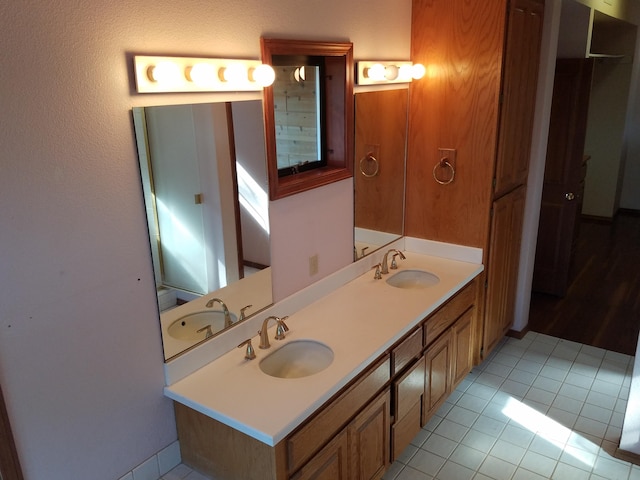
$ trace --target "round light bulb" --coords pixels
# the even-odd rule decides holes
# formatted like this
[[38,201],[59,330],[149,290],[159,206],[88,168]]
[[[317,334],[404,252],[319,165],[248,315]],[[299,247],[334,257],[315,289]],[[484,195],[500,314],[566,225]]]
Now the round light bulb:
[[406,81],[407,82],[411,81],[413,77],[412,72],[412,65],[404,64],[406,65],[401,65],[399,69],[398,76],[402,81]]
[[270,65],[262,64],[252,69],[250,69],[249,74],[250,80],[255,82],[262,87],[266,87],[271,85],[275,79],[275,71]]
[[149,67],[148,66],[147,75],[150,81],[163,84],[174,83],[178,81],[180,77],[180,70],[177,64],[168,61],[164,61]]
[[233,64],[221,69],[221,79],[226,82],[233,83],[240,83],[246,80],[247,76],[247,72],[245,67],[241,64]]
[[387,65],[385,68],[385,73],[384,75],[386,80],[392,81],[397,79],[399,75],[399,68],[395,65]]
[[187,79],[197,85],[207,85],[212,84],[215,77],[215,69],[212,65],[204,63],[199,63],[187,68],[186,73]]
[[425,74],[426,70],[424,66],[421,64],[417,63],[412,66],[412,74],[413,78],[417,80],[422,78]]
[[297,67],[294,72],[294,79],[298,82],[304,82],[306,79],[306,73],[305,66],[300,66],[302,67]]
[[366,73],[367,77],[375,81],[381,81],[385,80],[385,66],[379,63],[377,63],[366,69],[368,70]]

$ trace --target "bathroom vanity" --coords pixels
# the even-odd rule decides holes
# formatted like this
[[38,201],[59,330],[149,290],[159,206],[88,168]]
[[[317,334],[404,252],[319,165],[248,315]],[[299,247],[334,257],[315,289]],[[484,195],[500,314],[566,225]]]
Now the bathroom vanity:
[[[484,267],[479,264],[408,252],[406,260],[398,261],[399,268],[376,280],[372,269],[294,312],[278,311],[278,303],[273,308],[277,315],[290,315],[286,320],[290,330],[283,341],[273,341],[275,327],[269,330],[271,349],[259,350],[257,336],[252,339],[258,357],[250,361],[244,358],[244,348],[232,350],[167,387],[164,393],[175,401],[176,417],[183,462],[215,478],[236,479],[378,478],[404,449],[472,367],[477,347],[477,320],[478,276]],[[291,342],[316,342],[331,349],[334,359],[322,371],[297,378],[281,378],[265,374],[260,364],[267,356]],[[421,283],[421,271],[435,275],[438,281]]]

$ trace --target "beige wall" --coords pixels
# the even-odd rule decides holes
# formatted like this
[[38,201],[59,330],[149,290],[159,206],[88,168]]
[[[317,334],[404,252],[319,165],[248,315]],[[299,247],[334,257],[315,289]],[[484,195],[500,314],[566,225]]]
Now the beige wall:
[[[132,92],[130,57],[133,53],[258,57],[260,35],[353,40],[355,58],[409,58],[410,0],[235,1],[225,0],[76,2],[71,0],[25,1],[0,4],[0,113],[0,378],[26,479],[45,480],[79,478],[116,479],[177,438],[171,405],[163,396],[162,350],[157,317],[154,287],[130,109],[141,105],[213,100],[215,95],[135,96]],[[347,242],[352,214],[349,207],[318,215],[317,194],[302,195],[291,221],[286,220],[292,201],[275,202],[272,222],[289,235],[274,234],[274,259],[286,258],[280,275],[288,280],[280,295],[311,280],[306,273],[308,255],[319,253],[321,276],[349,261],[352,253],[351,241]],[[317,242],[314,230],[299,231],[292,222],[309,215],[316,214],[316,224],[336,233],[334,242]],[[353,191],[347,181],[325,189],[334,198],[350,201]],[[295,242],[296,248],[287,256],[288,242]]]

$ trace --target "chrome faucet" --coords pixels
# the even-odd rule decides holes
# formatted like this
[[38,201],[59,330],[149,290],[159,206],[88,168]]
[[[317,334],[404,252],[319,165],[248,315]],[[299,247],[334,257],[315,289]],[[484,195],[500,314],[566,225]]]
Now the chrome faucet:
[[389,253],[394,253],[400,256],[401,259],[406,259],[405,255],[400,251],[396,249],[389,249],[385,254],[383,258],[381,272],[383,274],[387,274],[389,273],[388,262],[388,257]]
[[246,345],[245,356],[244,358],[248,360],[252,360],[252,359],[256,358],[255,352],[252,345],[251,340],[252,339],[248,339],[243,342],[236,347],[240,348]]
[[212,308],[214,304],[214,303],[218,302],[221,306],[223,310],[224,316],[224,324],[225,328],[231,326],[232,322],[229,311],[226,305],[221,299],[217,298],[213,298],[206,303],[206,307],[208,308]]
[[213,336],[212,328],[210,324],[207,325],[201,328],[196,331],[197,333],[201,333],[206,331],[205,338],[207,339]]
[[245,319],[246,318],[245,311],[253,306],[253,305],[250,304],[240,309],[240,315],[239,322]]
[[381,264],[379,263],[372,267],[372,269],[375,269],[374,278],[375,279],[377,280],[382,279],[381,270]]
[[270,348],[270,343],[269,341],[267,328],[268,326],[269,320],[273,319],[277,322],[276,333],[274,339],[281,340],[285,338],[285,332],[290,331],[284,320],[289,317],[287,316],[281,318],[273,315],[266,318],[263,322],[261,330],[257,333],[260,335],[260,341],[259,348],[264,349]]

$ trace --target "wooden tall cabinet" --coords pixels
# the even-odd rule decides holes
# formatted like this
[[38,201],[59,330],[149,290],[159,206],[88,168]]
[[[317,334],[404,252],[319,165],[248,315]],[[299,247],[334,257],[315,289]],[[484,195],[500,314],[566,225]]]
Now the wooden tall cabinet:
[[522,227],[525,201],[525,186],[521,186],[496,200],[493,206],[491,236],[489,247],[490,251],[487,267],[487,281],[486,290],[484,335],[483,344],[487,353],[492,349],[511,327],[515,305],[516,283],[519,263]]
[[495,177],[494,198],[499,198],[520,185],[526,184],[528,172],[531,137],[536,96],[538,66],[540,54],[540,42],[543,18],[543,4],[536,0],[511,0],[508,15],[507,37],[505,50],[498,144]]
[[491,219],[490,237],[487,246],[486,294],[482,353],[487,354],[511,327],[514,319],[517,281],[519,268],[520,250],[526,191],[535,105],[543,19],[543,3],[537,0],[511,0],[509,4],[502,88],[501,112],[499,125],[498,140]]
[[[513,323],[520,242],[536,94],[544,9],[544,0],[491,0],[484,2],[470,2],[463,0],[412,0],[412,61],[426,64],[428,73],[422,80],[411,84],[410,94],[405,233],[409,236],[482,248],[485,267],[484,307],[480,340],[474,347],[476,360],[487,354]],[[455,180],[447,185],[438,184],[433,177],[443,157],[440,149],[456,149],[454,162]]]

